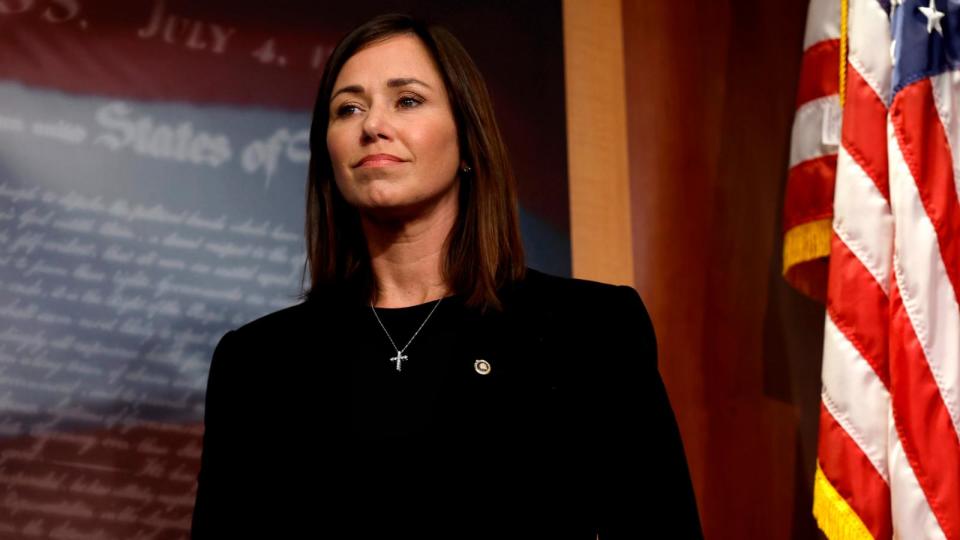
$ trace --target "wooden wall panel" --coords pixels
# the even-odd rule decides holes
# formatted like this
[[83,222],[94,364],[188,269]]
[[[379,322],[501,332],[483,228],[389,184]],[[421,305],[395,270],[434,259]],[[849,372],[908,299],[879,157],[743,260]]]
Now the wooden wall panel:
[[[650,311],[659,337],[660,367],[681,427],[707,538],[819,538],[810,513],[819,390],[819,364],[823,319],[822,307],[789,289],[780,276],[780,215],[807,0],[770,3],[759,0],[671,2],[624,0],[619,4],[622,50],[609,43],[615,33],[611,2],[564,1],[573,266],[575,276],[636,285]],[[629,205],[624,209],[621,155],[625,155]],[[623,78],[625,112],[616,92],[618,68]],[[625,114],[625,138],[615,116]],[[627,265],[632,277],[624,281],[620,265]]]
[[633,253],[631,236],[630,181],[628,170],[625,86],[624,82],[621,8],[619,0],[593,0],[589,1],[565,1],[563,6],[565,75],[572,262],[573,276],[621,284],[633,284]]

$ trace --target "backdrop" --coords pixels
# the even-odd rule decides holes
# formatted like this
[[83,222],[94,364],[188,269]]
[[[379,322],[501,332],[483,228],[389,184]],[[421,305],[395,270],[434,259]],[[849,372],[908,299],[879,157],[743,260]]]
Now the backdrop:
[[348,29],[380,12],[400,10],[429,15],[458,35],[485,75],[520,182],[523,233],[531,266],[560,275],[570,274],[561,12],[560,3],[470,2],[303,2],[0,0],[0,487],[0,538],[185,538],[188,532],[201,446],[203,400],[210,355],[225,330],[297,302],[304,260],[303,213],[310,113],[321,69],[334,44]]

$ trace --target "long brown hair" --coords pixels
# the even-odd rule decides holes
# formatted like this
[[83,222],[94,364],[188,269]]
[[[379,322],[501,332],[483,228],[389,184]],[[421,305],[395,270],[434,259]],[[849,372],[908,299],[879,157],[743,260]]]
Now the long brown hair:
[[463,294],[467,306],[502,309],[497,289],[524,278],[526,267],[520,231],[516,180],[495,117],[491,100],[483,78],[472,59],[457,39],[442,27],[405,14],[384,14],[370,20],[349,32],[333,50],[324,67],[313,112],[310,134],[311,155],[307,182],[305,237],[311,287],[300,296],[313,299],[332,293],[345,293],[354,300],[367,303],[377,290],[358,211],[346,202],[336,185],[326,142],[330,99],[337,76],[349,58],[366,46],[400,34],[412,34],[418,37],[431,55],[446,87],[457,128],[461,157],[472,169],[468,174],[460,171],[459,206],[457,219],[445,243],[444,277],[456,294]]

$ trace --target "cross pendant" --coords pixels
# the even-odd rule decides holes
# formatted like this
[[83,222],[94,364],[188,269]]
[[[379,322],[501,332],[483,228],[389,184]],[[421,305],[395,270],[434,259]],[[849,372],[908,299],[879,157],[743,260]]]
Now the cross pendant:
[[397,372],[401,370],[401,362],[408,359],[407,355],[403,355],[399,352],[397,352],[397,355],[390,358],[391,361],[396,363]]

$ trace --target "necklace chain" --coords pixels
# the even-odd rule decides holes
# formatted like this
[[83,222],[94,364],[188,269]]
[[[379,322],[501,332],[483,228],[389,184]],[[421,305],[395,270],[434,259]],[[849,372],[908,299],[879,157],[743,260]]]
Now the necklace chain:
[[401,371],[401,365],[402,361],[407,360],[407,356],[403,354],[426,323],[435,310],[436,310],[443,298],[439,298],[427,316],[402,349],[397,348],[396,344],[380,319],[374,306],[372,300],[370,306],[373,313],[378,322],[390,341],[397,354],[389,359],[390,361],[395,363],[397,371]]

